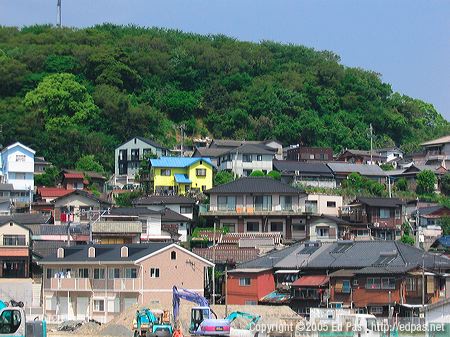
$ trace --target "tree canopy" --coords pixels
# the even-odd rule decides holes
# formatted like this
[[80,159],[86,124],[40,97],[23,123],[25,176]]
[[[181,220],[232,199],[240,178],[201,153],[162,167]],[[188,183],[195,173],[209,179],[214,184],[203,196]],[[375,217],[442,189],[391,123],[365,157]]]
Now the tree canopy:
[[185,123],[188,137],[203,136],[256,140],[277,139],[286,145],[301,143],[307,146],[331,146],[336,152],[346,148],[368,149],[370,145],[368,134],[369,123],[374,126],[375,146],[396,145],[407,151],[416,150],[421,141],[449,133],[449,124],[429,103],[394,92],[389,84],[383,82],[379,73],[343,66],[338,56],[328,51],[318,51],[302,46],[288,45],[267,41],[259,43],[242,42],[222,35],[204,36],[163,29],[105,24],[85,29],[55,28],[50,26],[0,27],[0,116],[4,125],[0,143],[5,144],[20,141],[32,147],[58,167],[72,168],[82,155],[92,155],[110,173],[113,169],[114,148],[133,136],[149,137],[171,148],[176,142],[175,124]]

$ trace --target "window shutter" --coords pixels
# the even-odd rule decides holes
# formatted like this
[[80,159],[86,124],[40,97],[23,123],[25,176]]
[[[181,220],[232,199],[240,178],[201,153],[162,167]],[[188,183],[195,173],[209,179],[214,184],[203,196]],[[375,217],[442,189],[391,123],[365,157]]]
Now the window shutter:
[[435,290],[434,287],[434,277],[432,276],[427,276],[427,294],[433,294]]

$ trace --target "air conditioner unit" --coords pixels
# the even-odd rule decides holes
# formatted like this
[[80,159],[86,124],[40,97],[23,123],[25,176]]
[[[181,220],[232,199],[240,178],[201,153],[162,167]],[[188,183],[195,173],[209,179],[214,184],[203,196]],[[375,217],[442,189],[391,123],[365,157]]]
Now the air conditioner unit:
[[299,176],[300,175],[300,171],[298,170],[296,170],[295,173],[296,176]]
[[380,223],[376,222],[373,224],[375,228],[378,228],[379,226],[379,224]]

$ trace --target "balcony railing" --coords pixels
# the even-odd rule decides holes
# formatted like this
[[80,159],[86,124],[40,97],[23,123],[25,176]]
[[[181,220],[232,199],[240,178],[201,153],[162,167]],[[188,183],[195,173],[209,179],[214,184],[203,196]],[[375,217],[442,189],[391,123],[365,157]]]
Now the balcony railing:
[[90,291],[92,290],[92,286],[89,278],[52,278],[50,284],[50,289],[52,290],[83,291]]
[[106,280],[104,279],[73,278],[52,278],[50,281],[50,290],[79,291],[105,290],[114,291],[137,291],[141,290],[141,280],[138,278],[119,278]]
[[236,206],[235,208],[224,205],[219,205],[211,207],[210,205],[200,205],[199,210],[201,214],[209,213],[232,214],[248,214],[269,213],[289,214],[298,213],[302,213],[302,208],[292,205],[292,206],[272,205],[272,207],[263,207],[258,205],[252,206]]

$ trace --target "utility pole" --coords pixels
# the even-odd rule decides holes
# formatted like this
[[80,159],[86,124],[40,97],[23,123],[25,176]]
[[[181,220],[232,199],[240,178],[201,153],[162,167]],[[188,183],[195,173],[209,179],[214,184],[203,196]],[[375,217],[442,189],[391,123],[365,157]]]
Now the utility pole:
[[373,128],[371,123],[370,125],[370,150],[371,166],[373,163]]
[[183,123],[179,125],[181,140],[181,151],[180,156],[183,157],[184,157],[184,138],[185,124]]
[[424,260],[425,256],[423,253],[422,258],[422,312],[424,312],[425,300],[425,283]]
[[225,265],[225,283],[224,281],[225,285],[225,317],[229,316],[228,315],[228,302],[227,295],[228,297],[227,288],[227,270],[228,265],[226,263]]
[[216,241],[216,220],[214,220],[213,239],[213,260],[214,266],[213,264],[212,287],[212,300],[213,298],[212,304],[215,304],[215,251]]
[[57,27],[61,28],[62,26],[61,4],[61,0],[57,0]]
[[418,200],[417,198],[416,209],[416,213],[415,230],[415,244],[416,248],[418,248],[420,247],[419,238],[419,224],[420,220],[418,204]]

